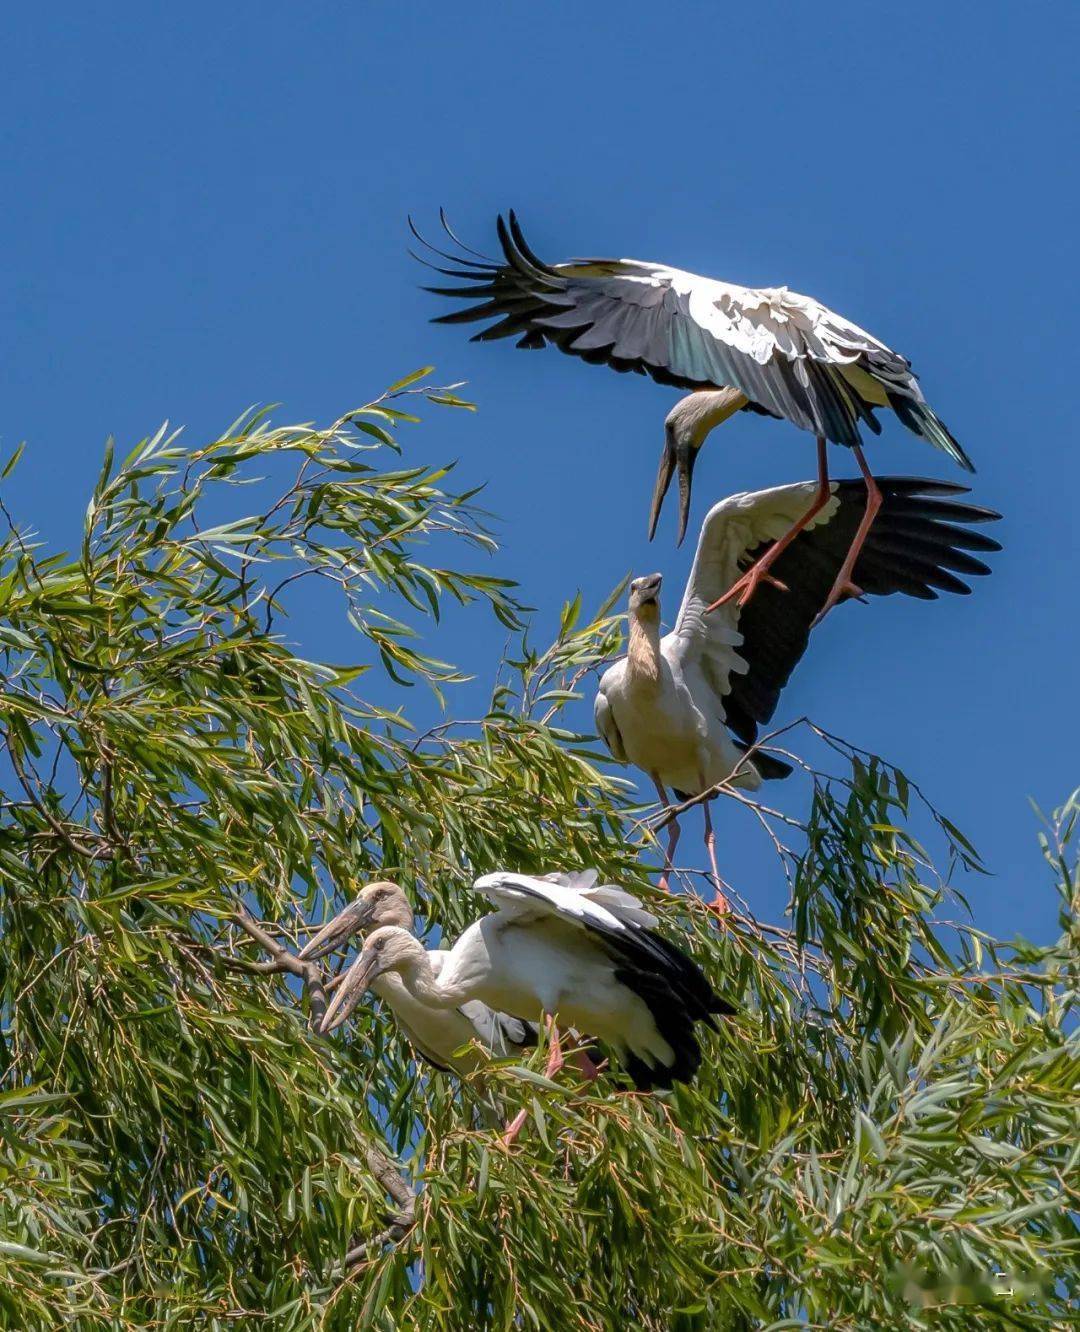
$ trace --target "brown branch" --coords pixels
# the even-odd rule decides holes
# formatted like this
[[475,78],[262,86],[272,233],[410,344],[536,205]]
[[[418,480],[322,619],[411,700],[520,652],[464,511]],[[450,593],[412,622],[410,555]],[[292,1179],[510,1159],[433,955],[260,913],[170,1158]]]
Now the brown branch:
[[346,1254],[342,1263],[346,1270],[366,1260],[368,1256],[388,1244],[396,1244],[406,1237],[415,1223],[416,1191],[402,1176],[392,1160],[377,1147],[369,1145],[366,1154],[368,1166],[376,1180],[397,1206],[399,1210],[391,1215],[385,1228],[355,1245]]
[[321,969],[316,963],[303,960],[275,940],[256,922],[247,909],[242,906],[233,919],[242,929],[270,955],[270,961],[261,963],[239,962],[233,963],[243,969],[258,974],[288,973],[302,980],[309,999],[312,1025],[318,1027],[325,1015],[327,1006],[326,983]]
[[[92,860],[107,860],[113,856],[112,848],[100,847],[95,848],[81,844],[61,821],[54,815],[38,791],[35,791],[16,747],[9,736],[6,741],[12,767],[18,780],[29,800],[51,829],[67,846],[79,856]],[[85,831],[80,824],[80,831]]]

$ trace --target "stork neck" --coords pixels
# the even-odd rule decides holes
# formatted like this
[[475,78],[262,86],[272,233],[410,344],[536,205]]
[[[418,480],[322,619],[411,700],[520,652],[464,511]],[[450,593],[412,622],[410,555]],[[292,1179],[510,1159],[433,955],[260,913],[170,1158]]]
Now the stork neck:
[[680,435],[684,436],[692,448],[700,448],[711,431],[747,403],[747,397],[736,389],[726,387],[718,390],[698,390],[689,394],[673,408],[667,419]]
[[628,672],[635,683],[658,686],[660,678],[660,657],[659,609],[655,602],[642,607],[631,614],[629,624],[628,657]]
[[425,957],[402,976],[403,983],[414,998],[435,1008],[446,1009],[457,1008],[470,997],[463,986],[444,983],[434,974],[430,962]]

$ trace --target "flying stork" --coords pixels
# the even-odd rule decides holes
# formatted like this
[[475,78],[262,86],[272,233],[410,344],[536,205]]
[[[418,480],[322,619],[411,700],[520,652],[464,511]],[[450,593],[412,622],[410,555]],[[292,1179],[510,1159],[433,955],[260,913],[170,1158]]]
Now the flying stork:
[[[746,569],[776,549],[816,492],[812,481],[731,497],[715,505],[706,516],[674,629],[660,637],[660,574],[637,578],[630,583],[628,654],[603,674],[595,701],[595,727],[614,757],[648,772],[665,807],[670,787],[681,802],[729,780],[734,787],[756,790],[763,780],[788,776],[791,766],[752,747],[777,707],[780,693],[806,649],[811,629],[826,603],[865,508],[866,488],[860,480],[831,481],[825,502],[807,520],[774,563],[772,579],[748,606],[717,597]],[[880,479],[881,511],[854,565],[855,580],[867,595],[904,594],[934,600],[938,591],[967,594],[971,588],[959,577],[988,574],[987,565],[966,551],[998,551],[999,543],[970,527],[1000,515],[955,499],[967,490],[952,484],[905,477]],[[714,906],[724,911],[708,800],[703,802],[706,844],[717,891]],[[666,887],[679,835],[678,818],[671,819],[662,886]]]
[[436,294],[476,301],[433,322],[450,323],[496,320],[473,337],[476,342],[515,336],[519,347],[538,348],[548,343],[587,361],[650,375],[656,382],[693,391],[669,412],[649,520],[650,540],[674,471],[679,475],[679,543],[686,533],[694,462],[709,432],[740,409],[786,419],[817,437],[818,485],[780,539],[729,587],[716,589],[720,605],[733,598],[744,606],[767,579],[770,566],[829,500],[827,441],[851,447],[866,483],[864,512],[819,613],[824,614],[844,595],[858,594],[852,571],[883,499],[862,452],[862,428],[881,433],[875,410],[890,408],[907,428],[943,451],[969,472],[975,470],[967,454],[926,402],[908,360],[875,337],[811,297],[780,287],[751,288],[693,274],[664,264],[626,259],[584,259],[549,265],[532,253],[513,211],[496,222],[503,260],[492,260],[462,245],[440,213],[443,225],[459,252],[437,251],[408,223],[420,242],[455,267],[428,266],[456,280],[454,286],[426,288]]

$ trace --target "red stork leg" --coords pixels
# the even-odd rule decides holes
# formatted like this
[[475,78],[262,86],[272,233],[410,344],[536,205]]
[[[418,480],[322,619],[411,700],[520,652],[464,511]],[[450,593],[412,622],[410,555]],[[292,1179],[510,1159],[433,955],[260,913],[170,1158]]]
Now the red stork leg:
[[862,520],[823,607],[814,620],[814,625],[818,624],[831,609],[844,597],[862,597],[862,591],[853,581],[853,573],[856,562],[882,503],[881,492],[866,462],[861,447],[855,446],[853,451],[867,485],[866,506]]
[[[561,1048],[559,1034],[553,1017],[548,1016],[546,1020],[548,1029],[550,1048],[549,1058],[543,1076],[550,1078],[562,1068],[565,1061]],[[528,1117],[528,1112],[522,1109],[507,1126],[500,1140],[504,1146],[509,1146],[516,1138]]]
[[787,592],[787,587],[768,572],[774,562],[820,511],[831,497],[828,471],[827,446],[825,437],[817,436],[818,475],[818,489],[811,504],[801,518],[756,561],[732,586],[724,595],[707,608],[706,613],[736,598],[739,607],[745,606],[752,598],[760,583],[765,581]]
[[[669,826],[668,843],[665,854],[665,868],[658,885],[662,891],[670,892],[669,877],[674,868],[674,856],[680,835],[680,828],[677,816],[673,817]],[[669,808],[668,797],[662,784],[656,774],[651,774],[662,808]]]
[[718,869],[715,851],[715,835],[712,824],[709,806],[710,802],[706,799],[702,806],[704,815],[705,835],[705,841],[711,865],[715,891],[715,896],[709,904],[714,911],[722,917],[727,914],[730,909],[730,905],[721,888],[721,879]]

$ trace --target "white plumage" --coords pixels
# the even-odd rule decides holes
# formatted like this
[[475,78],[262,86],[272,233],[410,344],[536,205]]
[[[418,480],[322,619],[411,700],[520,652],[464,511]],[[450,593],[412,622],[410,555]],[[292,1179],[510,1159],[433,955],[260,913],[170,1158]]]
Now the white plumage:
[[[766,754],[743,755],[758,738],[758,727],[771,719],[782,689],[806,647],[810,631],[827,598],[863,508],[865,490],[861,482],[831,482],[828,498],[773,565],[775,584],[764,587],[750,605],[714,603],[748,565],[787,533],[817,492],[814,482],[805,482],[732,497],[717,504],[706,517],[673,631],[660,637],[659,573],[631,583],[628,654],[602,675],[595,703],[596,728],[615,758],[639,766],[652,777],[663,804],[671,787],[681,798],[697,795],[729,778],[735,786],[756,789],[763,777],[785,777],[791,768]],[[856,564],[855,577],[867,595],[900,592],[930,600],[941,590],[966,594],[970,589],[953,571],[973,575],[987,574],[988,567],[963,549],[997,550],[998,543],[962,525],[996,519],[994,512],[955,500],[962,487],[904,477],[881,479],[882,509]],[[713,875],[718,879],[708,803],[703,805]],[[678,841],[678,820],[672,820],[668,851],[669,867]]]
[[[876,410],[891,409],[906,427],[973,471],[969,456],[927,404],[908,360],[863,328],[814,299],[783,286],[753,288],[698,275],[664,264],[628,259],[588,259],[548,265],[531,251],[512,211],[496,223],[503,259],[487,260],[462,246],[453,255],[430,249],[459,266],[436,270],[458,280],[461,285],[429,288],[436,294],[479,301],[435,321],[449,323],[496,320],[474,337],[479,341],[515,336],[522,347],[537,348],[549,343],[572,355],[619,370],[647,374],[661,383],[696,391],[670,412],[650,518],[650,538],[673,473],[678,470],[680,494],[680,543],[685,533],[695,458],[709,431],[739,409],[748,409],[787,420],[818,437],[820,475],[827,479],[826,440],[853,448],[866,477],[870,475],[861,454],[862,428],[880,433]],[[867,528],[876,512],[870,487]],[[850,569],[836,587],[837,600]],[[758,584],[747,585],[747,599]]]
[[584,874],[537,877],[501,872],[481,876],[475,885],[497,908],[464,931],[436,970],[422,946],[405,929],[386,925],[370,934],[355,965],[355,981],[341,1012],[366,989],[394,975],[417,1003],[450,1011],[475,1000],[526,1021],[546,1013],[553,1033],[549,1077],[563,1063],[554,1018],[603,1042],[616,1054],[639,1088],[670,1087],[673,1081],[691,1079],[702,1058],[694,1030],[696,1021],[713,1022],[713,1015],[734,1011],[714,991],[694,962],[655,931],[656,920],[632,896],[615,887],[597,884],[595,870]]

